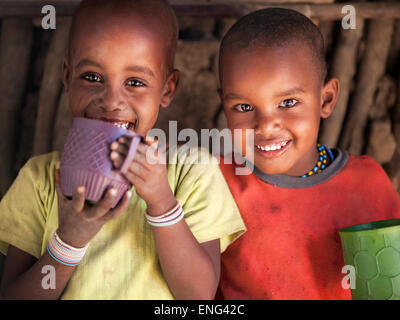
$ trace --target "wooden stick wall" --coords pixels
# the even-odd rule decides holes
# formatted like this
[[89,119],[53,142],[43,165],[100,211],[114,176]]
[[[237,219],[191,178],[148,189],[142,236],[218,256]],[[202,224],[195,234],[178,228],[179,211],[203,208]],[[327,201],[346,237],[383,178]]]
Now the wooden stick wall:
[[[303,3],[298,3],[298,0],[278,1],[253,0],[170,0],[169,1],[179,16],[205,17],[239,17],[252,11],[267,7],[283,7],[293,9],[301,12],[311,18],[317,18],[327,20],[337,20],[343,17],[342,9],[345,4],[353,6],[356,9],[358,17],[366,19],[375,19],[400,18],[400,3],[393,2],[364,2],[330,3],[334,0],[310,0]],[[41,9],[44,5],[49,4],[47,0],[0,0],[0,17],[11,17],[36,16],[40,15]],[[59,0],[52,2],[56,4],[58,14],[64,16],[70,16],[81,0]]]
[[[369,154],[381,163],[400,193],[400,8],[399,3],[353,3],[357,11],[357,27],[353,30],[342,30],[340,22],[342,4],[300,4],[286,3],[278,6],[298,9],[312,18],[321,28],[327,44],[327,59],[330,64],[329,75],[337,77],[341,80],[341,94],[333,115],[321,125],[320,141],[332,147],[342,147],[356,154]],[[57,29],[53,31],[41,29],[37,11],[42,2],[30,0],[24,1],[0,1],[0,15],[2,19],[0,45],[0,197],[6,192],[22,165],[32,156],[56,150],[61,150],[70,122],[67,97],[62,89],[61,68],[66,49],[70,18],[57,18]],[[272,5],[264,1],[195,1],[178,0],[172,1],[179,15],[181,31],[177,65],[184,68],[180,96],[161,117],[157,125],[167,131],[167,120],[179,119],[179,128],[190,127],[198,131],[202,128],[223,127],[226,123],[216,96],[218,43],[226,30],[240,15],[252,10]],[[79,1],[60,1],[60,13],[69,16]],[[194,54],[182,54],[183,50]]]

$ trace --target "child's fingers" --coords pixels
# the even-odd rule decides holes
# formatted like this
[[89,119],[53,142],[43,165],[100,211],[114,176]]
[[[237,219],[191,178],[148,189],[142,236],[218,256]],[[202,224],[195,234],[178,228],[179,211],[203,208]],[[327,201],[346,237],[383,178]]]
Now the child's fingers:
[[136,162],[145,167],[146,167],[146,157],[147,155],[140,152],[136,152],[135,156],[132,162]]
[[144,177],[141,177],[135,174],[128,170],[124,175],[134,186],[144,185],[146,181]]
[[110,148],[113,152],[117,152],[121,154],[126,155],[128,153],[129,149],[129,145],[122,143],[118,141],[113,141],[115,142],[111,143]]
[[111,188],[106,191],[105,196],[101,199],[99,203],[88,211],[87,216],[90,218],[98,218],[104,216],[111,208],[113,204],[115,198],[117,194],[117,189],[113,188]]
[[124,144],[128,147],[129,147],[130,143],[132,139],[132,138],[124,136],[123,136],[119,138],[118,141],[119,143]]
[[85,198],[86,188],[83,186],[78,186],[75,191],[72,200],[72,205],[73,209],[77,212],[81,212],[83,209],[85,205]]
[[112,150],[110,154],[110,158],[113,163],[114,167],[118,169],[121,167],[129,151],[129,148],[131,140],[128,141],[128,139],[124,137],[122,137],[112,143],[111,142],[110,149]]
[[158,146],[158,142],[154,142],[153,144],[149,145],[145,143],[139,143],[137,147],[136,153],[140,153],[145,154],[149,151],[147,150],[157,150]]
[[[165,163],[165,153],[163,149],[165,150],[165,146],[161,146],[157,148],[159,149],[153,147],[154,145],[150,146],[148,146],[143,144],[138,147],[137,153],[135,155],[135,160],[136,160],[149,168],[150,168],[149,165],[151,165]],[[159,145],[157,144],[156,144],[157,147]]]
[[156,140],[154,142],[150,144],[144,143],[140,143],[137,148],[137,152],[145,154],[148,154],[149,152],[152,154],[158,155],[161,153],[165,153],[168,149],[168,144],[159,144],[159,142],[160,141]]
[[110,157],[115,168],[119,169],[122,165],[125,159],[126,155],[124,156],[120,154],[120,153],[116,151],[112,151],[110,155]]
[[[156,163],[157,159],[156,155],[157,151],[146,145],[142,143],[138,146],[138,150],[140,148],[135,154],[134,158],[131,164],[131,167],[134,160],[135,161],[139,163],[144,167],[150,168],[147,165]],[[127,156],[116,151],[112,151],[110,154],[110,158],[115,168],[120,169],[123,164]]]
[[149,146],[149,145],[142,143],[139,144],[137,148],[137,150],[135,156],[136,158],[136,155],[141,155],[139,154],[146,156],[147,158],[151,157],[155,157],[155,156],[157,153],[158,146],[158,142],[157,142],[153,144]]
[[124,195],[120,203],[115,208],[110,210],[108,214],[104,216],[106,220],[109,220],[117,218],[123,213],[127,210],[131,200],[132,196],[132,191],[130,190],[128,190]]
[[[126,177],[129,181],[134,182],[130,179],[132,179],[132,177],[139,177],[141,180],[146,181],[146,177],[147,177],[149,173],[149,169],[147,168],[141,163],[134,159],[130,165],[129,169],[128,170],[125,174]],[[135,157],[136,159],[136,154]]]
[[144,135],[143,140],[145,143],[150,145],[152,143],[157,140],[156,138],[148,135],[146,136],[145,137]]
[[[144,136],[144,143],[141,149],[148,149],[151,148],[151,151],[156,150],[157,150],[159,146],[159,142],[157,138],[154,138],[150,136],[146,136],[145,138]],[[144,151],[146,150],[142,150]]]
[[148,150],[152,150],[150,151],[157,150],[159,147],[159,142],[157,138],[154,138],[150,136],[146,136],[144,139],[144,142],[139,150],[139,152],[148,152]]

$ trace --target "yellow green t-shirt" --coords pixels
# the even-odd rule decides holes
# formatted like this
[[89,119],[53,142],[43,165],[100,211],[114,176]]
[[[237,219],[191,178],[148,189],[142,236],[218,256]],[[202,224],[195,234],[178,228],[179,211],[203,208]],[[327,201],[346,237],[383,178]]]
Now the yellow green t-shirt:
[[[174,299],[163,276],[150,226],[145,219],[146,204],[143,199],[139,198],[132,187],[133,195],[128,210],[118,218],[107,222],[91,241],[89,248],[80,264],[75,270],[60,299]],[[221,253],[232,242],[246,230],[238,210],[217,163],[198,164],[199,157],[204,160],[211,156],[201,148],[198,153],[178,152],[173,153],[172,161],[167,164],[169,184],[177,200],[181,203],[185,213],[185,220],[199,243],[221,238]],[[0,203],[0,252],[6,254],[9,243],[39,259],[45,253],[48,241],[58,225],[57,197],[54,182],[54,170],[60,167],[60,152],[53,152],[30,159],[20,171],[16,179]]]

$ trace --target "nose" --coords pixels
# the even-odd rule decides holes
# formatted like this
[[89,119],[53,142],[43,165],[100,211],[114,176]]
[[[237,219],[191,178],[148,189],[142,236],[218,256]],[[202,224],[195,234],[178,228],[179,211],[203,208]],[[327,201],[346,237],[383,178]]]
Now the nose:
[[282,116],[277,112],[274,111],[270,112],[263,112],[256,115],[255,124],[255,134],[260,133],[271,133],[280,131],[282,128],[283,121]]
[[102,101],[103,102],[100,107],[101,108],[103,112],[110,112],[121,111],[125,109],[127,105],[126,101],[122,92],[122,88],[118,88],[117,86],[109,85],[105,88],[105,89]]

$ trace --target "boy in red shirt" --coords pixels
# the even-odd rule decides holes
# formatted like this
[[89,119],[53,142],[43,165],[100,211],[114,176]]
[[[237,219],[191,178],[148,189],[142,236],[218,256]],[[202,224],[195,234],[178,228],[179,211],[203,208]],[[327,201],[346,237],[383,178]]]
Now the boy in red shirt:
[[236,164],[225,164],[221,158],[221,168],[235,198],[248,231],[232,244],[222,256],[220,291],[219,298],[230,299],[351,299],[351,293],[341,285],[344,275],[341,271],[344,264],[338,231],[342,228],[372,221],[400,217],[400,198],[384,171],[371,157],[351,155],[341,149],[331,149],[317,144],[320,119],[326,118],[332,113],[339,91],[339,79],[326,79],[323,38],[319,30],[308,18],[293,10],[276,8],[256,11],[242,18],[228,31],[222,42],[220,52],[220,95],[230,130],[239,129],[254,129],[254,147],[247,146],[245,157],[253,160],[254,170],[251,175],[235,175]]

